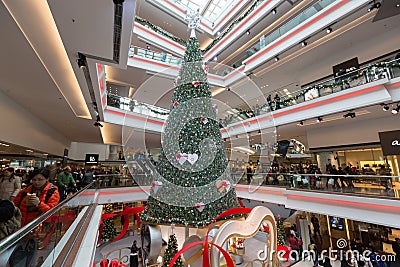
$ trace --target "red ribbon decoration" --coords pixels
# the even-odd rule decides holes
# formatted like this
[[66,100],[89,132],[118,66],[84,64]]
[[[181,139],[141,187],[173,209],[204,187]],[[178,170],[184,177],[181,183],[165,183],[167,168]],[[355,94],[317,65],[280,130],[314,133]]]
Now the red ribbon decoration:
[[[176,253],[169,264],[168,267],[173,267],[174,264],[181,254],[190,248],[197,245],[205,243],[202,241],[197,241],[186,246]],[[209,242],[207,242],[207,245],[204,245],[208,247],[208,244],[212,245],[216,247],[220,250],[227,262],[227,267],[233,267],[235,266],[231,258],[227,252],[221,247],[213,243]],[[204,263],[203,261],[203,266],[205,266]]]
[[123,228],[120,234],[112,240],[112,242],[120,240],[126,233],[127,230],[129,226],[129,215],[135,215],[138,222],[138,227],[140,227],[140,219],[138,213],[142,212],[145,208],[145,206],[138,207],[132,208],[125,206],[122,212],[115,214],[103,214],[101,218],[99,232],[99,240],[101,237],[104,225],[103,220],[115,217],[116,216],[123,216],[124,218],[124,223]]
[[238,198],[238,200],[240,207],[245,208],[245,206],[240,198]]
[[203,267],[210,267],[210,265],[208,253],[208,244],[212,245],[216,247],[220,250],[227,262],[227,266],[230,267],[234,267],[233,262],[231,258],[227,252],[219,246],[215,244],[208,241],[208,237],[210,229],[214,225],[217,220],[231,215],[242,214],[247,214],[251,212],[252,208],[232,208],[222,213],[213,219],[211,224],[210,224],[206,234],[205,239],[204,241],[199,241],[189,244],[181,249],[177,254],[175,254],[171,261],[168,267],[172,267],[175,262],[182,253],[190,248],[199,244],[203,244]]
[[227,217],[231,215],[242,214],[247,214],[251,212],[252,208],[232,208],[222,213],[213,219],[211,224],[210,224],[205,237],[203,255],[203,266],[206,267],[210,267],[209,257],[208,256],[209,252],[208,251],[208,246],[207,244],[209,243],[208,238],[209,232],[211,228],[215,223],[217,220],[222,218]]

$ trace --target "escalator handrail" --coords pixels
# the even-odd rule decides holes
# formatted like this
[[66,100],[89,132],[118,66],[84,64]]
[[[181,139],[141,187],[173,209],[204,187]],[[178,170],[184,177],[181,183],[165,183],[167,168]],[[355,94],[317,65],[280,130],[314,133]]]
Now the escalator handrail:
[[61,209],[64,205],[66,203],[73,199],[78,195],[87,189],[88,189],[93,186],[95,182],[92,182],[75,193],[70,197],[62,201],[56,206],[38,217],[23,227],[18,230],[14,233],[0,241],[0,255],[5,252],[5,251],[11,247],[27,234],[37,227],[40,223],[44,222],[45,220],[49,218]]

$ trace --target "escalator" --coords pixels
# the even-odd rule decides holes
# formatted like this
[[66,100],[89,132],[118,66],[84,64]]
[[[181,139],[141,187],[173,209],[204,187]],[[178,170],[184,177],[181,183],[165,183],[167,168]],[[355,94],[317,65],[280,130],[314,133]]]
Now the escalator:
[[[75,194],[71,197],[61,202],[55,207],[34,220],[13,234],[0,241],[0,266],[20,267],[25,266],[91,266],[95,255],[98,233],[102,211],[102,205],[97,205],[96,194],[87,195],[86,192],[95,183],[92,183]],[[81,205],[77,198],[84,199],[85,197],[87,205]]]

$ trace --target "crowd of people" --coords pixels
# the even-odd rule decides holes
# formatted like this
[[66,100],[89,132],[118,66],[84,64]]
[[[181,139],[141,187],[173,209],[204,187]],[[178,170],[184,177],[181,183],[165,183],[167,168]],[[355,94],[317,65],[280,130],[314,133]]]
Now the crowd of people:
[[10,235],[19,229],[54,207],[80,189],[92,183],[95,176],[92,169],[83,170],[85,169],[73,171],[69,165],[63,168],[34,168],[28,171],[15,170],[13,167],[8,167],[0,171],[0,240]]

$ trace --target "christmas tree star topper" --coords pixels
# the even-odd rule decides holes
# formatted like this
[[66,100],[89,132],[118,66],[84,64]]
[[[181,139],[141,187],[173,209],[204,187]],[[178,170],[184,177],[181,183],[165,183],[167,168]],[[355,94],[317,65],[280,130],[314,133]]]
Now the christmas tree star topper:
[[187,11],[185,20],[189,21],[188,22],[188,28],[191,29],[191,37],[195,37],[195,29],[199,27],[200,20],[199,9],[198,9],[195,11],[188,9]]

